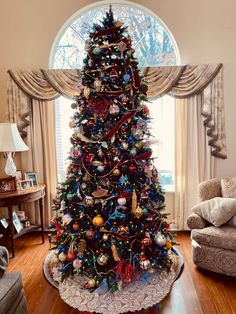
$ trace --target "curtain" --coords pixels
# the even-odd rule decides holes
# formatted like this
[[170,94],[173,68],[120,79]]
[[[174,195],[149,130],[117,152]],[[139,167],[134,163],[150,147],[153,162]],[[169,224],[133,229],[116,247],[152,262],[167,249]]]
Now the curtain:
[[[39,182],[42,182],[46,184],[46,194],[44,200],[44,218],[45,226],[48,226],[52,215],[51,210],[52,199],[55,197],[56,193],[57,173],[55,136],[55,121],[54,104],[53,100],[49,101],[40,100],[29,97],[14,83],[13,83],[10,90],[8,87],[8,101],[10,101],[14,107],[11,112],[12,116],[10,121],[18,121],[16,117],[19,117],[20,112],[24,112],[23,118],[21,120],[22,125],[24,126],[23,131],[28,125],[28,136],[25,137],[25,142],[30,148],[28,152],[22,152],[20,155],[21,169],[27,171],[33,171],[37,173]],[[25,207],[27,215],[32,223],[40,224],[40,220],[39,211],[34,209],[36,205],[32,204]],[[27,135],[27,132],[23,132],[24,135]]]
[[176,102],[176,137],[175,141],[176,145],[175,172],[175,195],[174,224],[178,230],[184,230],[188,229],[186,221],[191,211],[191,207],[198,202],[198,184],[203,181],[214,177],[214,158],[211,154],[206,135],[206,130],[203,126],[203,118],[201,115],[201,94],[184,99],[178,99]]
[[[195,202],[196,188],[199,182],[214,176],[212,156],[219,158],[226,158],[226,141],[224,119],[223,88],[222,64],[212,65],[149,67],[141,69],[145,81],[148,86],[148,95],[150,99],[168,94],[177,99],[176,115],[178,129],[176,133],[177,152],[176,157],[176,186],[175,217],[180,229],[186,228],[185,221],[192,204]],[[26,137],[28,141],[30,137],[32,150],[27,159],[31,160],[32,169],[38,170],[43,181],[47,183],[47,200],[46,217],[50,217],[50,201],[55,192],[56,175],[55,132],[55,126],[53,109],[49,109],[52,105],[53,100],[62,95],[71,99],[80,93],[81,86],[80,77],[80,71],[76,69],[70,70],[9,70],[7,121],[17,123],[22,137]],[[198,148],[204,143],[204,150]],[[47,129],[47,123],[50,123],[50,129]],[[28,129],[31,136],[27,137]]]

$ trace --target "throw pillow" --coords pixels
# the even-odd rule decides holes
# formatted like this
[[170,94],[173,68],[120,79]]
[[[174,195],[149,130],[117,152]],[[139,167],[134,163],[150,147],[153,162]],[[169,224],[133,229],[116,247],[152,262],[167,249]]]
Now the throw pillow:
[[235,198],[236,198],[236,177],[232,178],[227,178],[221,179],[222,195],[222,197]]
[[227,222],[227,226],[228,225],[235,227],[236,227],[236,215],[235,215]]
[[0,246],[0,278],[2,277],[4,273],[7,268],[9,260],[9,257],[7,249],[4,247]]
[[230,198],[215,197],[209,200],[204,201],[196,205],[192,208],[192,212],[199,215],[203,218],[217,227],[218,227],[224,224],[228,221],[235,215],[236,215],[236,199]]

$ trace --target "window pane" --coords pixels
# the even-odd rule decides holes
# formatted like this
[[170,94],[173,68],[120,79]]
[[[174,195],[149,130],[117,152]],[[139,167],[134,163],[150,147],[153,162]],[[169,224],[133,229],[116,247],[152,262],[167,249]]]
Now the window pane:
[[166,190],[174,190],[174,180],[175,158],[175,144],[174,140],[175,128],[175,109],[174,99],[169,96],[166,96],[159,99],[152,101],[149,107],[150,115],[152,118],[151,128],[151,132],[153,136],[154,142],[152,145],[153,157],[157,157],[154,162],[159,174],[159,179],[161,183]]

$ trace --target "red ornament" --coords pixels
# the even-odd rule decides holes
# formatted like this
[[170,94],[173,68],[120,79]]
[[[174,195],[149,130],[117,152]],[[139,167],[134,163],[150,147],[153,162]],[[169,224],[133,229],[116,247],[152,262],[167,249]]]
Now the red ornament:
[[145,232],[145,236],[141,241],[142,246],[151,246],[152,245],[152,241],[149,233],[147,232]]
[[93,239],[95,236],[95,232],[93,230],[90,230],[86,231],[86,237],[89,239]]
[[68,252],[67,257],[68,262],[69,261],[73,261],[75,258],[75,254],[71,252]]
[[113,69],[110,73],[111,80],[112,79],[114,79],[118,77],[118,75],[117,71]]
[[91,127],[95,126],[96,123],[92,120],[89,120],[87,123],[88,126]]
[[135,172],[137,168],[135,165],[131,164],[129,167],[129,171],[131,172]]
[[143,110],[143,114],[147,116],[148,114],[149,116],[149,110],[147,106],[144,106]]
[[73,230],[78,230],[79,228],[79,226],[77,222],[75,222],[75,224],[74,222],[72,226]]
[[154,215],[152,214],[147,214],[146,217],[147,222],[148,221],[152,221],[154,217]]
[[89,164],[90,163],[92,162],[94,158],[94,154],[88,154],[86,157],[86,158]]

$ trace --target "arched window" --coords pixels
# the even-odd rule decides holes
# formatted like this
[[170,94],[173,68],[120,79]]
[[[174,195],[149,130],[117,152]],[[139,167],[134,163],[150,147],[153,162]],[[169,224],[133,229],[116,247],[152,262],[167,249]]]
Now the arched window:
[[[127,31],[132,39],[132,45],[135,50],[136,57],[139,62],[139,67],[152,66],[156,66],[175,65],[179,63],[179,55],[178,50],[172,35],[163,22],[150,11],[143,7],[127,1],[119,3],[115,1],[112,6],[115,18],[123,22],[127,27]],[[83,60],[86,54],[84,47],[85,41],[88,37],[92,25],[99,22],[108,9],[108,4],[99,2],[85,8],[76,13],[63,27],[56,38],[51,54],[50,63],[50,68],[83,68]],[[153,156],[156,156],[155,163],[159,173],[159,177],[163,186],[168,190],[173,188],[174,180],[175,143],[174,145],[175,119],[174,100],[167,96],[157,100],[151,100],[149,107],[151,116],[153,120],[151,131],[154,137],[152,146],[153,152]],[[65,175],[66,165],[65,161],[69,150],[70,144],[69,139],[73,131],[67,125],[72,115],[71,102],[61,97],[56,103],[56,126],[58,173],[59,181],[63,179]]]

